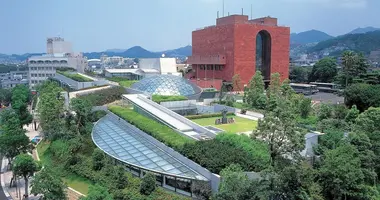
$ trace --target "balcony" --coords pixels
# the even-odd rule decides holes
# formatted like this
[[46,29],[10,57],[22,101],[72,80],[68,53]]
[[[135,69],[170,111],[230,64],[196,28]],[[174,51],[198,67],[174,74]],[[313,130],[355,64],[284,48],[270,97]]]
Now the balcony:
[[208,64],[225,65],[226,63],[226,57],[224,55],[208,56],[201,56],[196,55],[188,57],[187,64]]

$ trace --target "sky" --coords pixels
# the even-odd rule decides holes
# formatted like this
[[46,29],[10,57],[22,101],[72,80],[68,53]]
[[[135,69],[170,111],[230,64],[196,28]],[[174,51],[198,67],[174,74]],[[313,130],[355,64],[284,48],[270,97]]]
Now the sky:
[[[46,37],[60,36],[71,42],[75,52],[91,52],[117,48],[126,49],[135,46],[141,46],[151,51],[157,51],[173,49],[191,44],[191,32],[202,27],[214,25],[218,10],[222,16],[223,6],[223,0],[88,0],[0,0],[0,54],[46,53]],[[334,36],[344,34],[358,27],[365,27],[369,26],[380,27],[380,0],[224,0],[225,15],[229,14],[241,14],[241,9],[244,8],[244,14],[250,15],[252,6],[253,18],[268,16],[277,17],[280,25],[291,27],[291,32],[300,32],[313,29],[320,30]]]

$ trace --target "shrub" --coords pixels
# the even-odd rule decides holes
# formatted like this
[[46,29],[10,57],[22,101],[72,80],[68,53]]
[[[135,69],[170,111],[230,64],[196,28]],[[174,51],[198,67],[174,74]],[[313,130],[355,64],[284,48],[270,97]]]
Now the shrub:
[[198,199],[202,200],[206,200],[210,199],[210,198],[212,194],[212,189],[210,183],[211,182],[207,182],[198,180],[193,180],[192,183],[191,189],[194,194],[198,197]]
[[125,89],[122,87],[110,87],[112,88],[101,89],[103,90],[94,91],[93,93],[89,94],[78,95],[78,98],[88,100],[94,106],[101,106],[121,99],[121,95],[125,93]]
[[142,181],[140,187],[140,193],[145,195],[149,195],[155,190],[156,186],[156,179],[155,175],[151,174],[152,173],[147,173],[142,179]]
[[[196,119],[207,118],[218,117],[222,117],[222,113],[214,113],[212,114],[208,114],[194,115],[190,115],[184,116],[188,119]],[[233,116],[236,114],[232,113],[227,113],[227,116]]]
[[92,184],[89,188],[89,192],[87,196],[88,197],[83,197],[79,199],[82,200],[111,200],[113,199],[111,195],[109,193],[106,188],[99,185],[92,186]]
[[104,160],[105,156],[103,151],[97,148],[93,151],[92,156],[93,169],[97,171],[102,169],[102,168],[104,165]]
[[223,169],[233,163],[238,164],[244,168],[244,170],[251,171],[256,169],[257,162],[256,164],[254,160],[252,160],[250,155],[246,152],[231,145],[222,143],[214,139],[215,140],[199,141],[193,143],[185,144],[181,152],[184,155],[195,162],[206,168],[212,172],[217,174]]
[[260,171],[266,168],[269,164],[270,158],[268,148],[268,146],[264,143],[260,141],[254,140],[245,135],[239,135],[231,133],[222,133],[217,135],[215,139],[221,143],[224,144],[232,146],[238,149],[240,149],[249,154],[251,162],[252,160],[254,164],[254,171]]
[[157,103],[173,101],[181,101],[188,100],[188,98],[187,97],[178,95],[179,96],[173,96],[157,95],[152,95],[152,100]]
[[117,106],[109,106],[109,110],[130,123],[158,140],[171,147],[179,151],[185,144],[194,142],[193,140],[185,136],[181,135],[170,128],[162,124],[144,116],[130,109]]

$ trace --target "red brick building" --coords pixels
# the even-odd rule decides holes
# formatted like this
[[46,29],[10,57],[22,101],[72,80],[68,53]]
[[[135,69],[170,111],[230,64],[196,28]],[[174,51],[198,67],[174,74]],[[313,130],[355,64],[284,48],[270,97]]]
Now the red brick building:
[[216,19],[216,25],[193,31],[192,36],[192,55],[188,59],[188,64],[192,64],[193,72],[186,76],[193,78],[193,81],[202,80],[201,87],[209,87],[214,83],[213,87],[218,88],[219,82],[224,81],[231,82],[234,75],[239,73],[242,84],[247,84],[254,74],[256,70],[261,70],[265,81],[269,81],[271,73],[280,72],[282,80],[288,78],[289,68],[290,27],[286,27],[278,26],[276,18],[267,17],[250,20],[244,15],[233,15],[226,17]]

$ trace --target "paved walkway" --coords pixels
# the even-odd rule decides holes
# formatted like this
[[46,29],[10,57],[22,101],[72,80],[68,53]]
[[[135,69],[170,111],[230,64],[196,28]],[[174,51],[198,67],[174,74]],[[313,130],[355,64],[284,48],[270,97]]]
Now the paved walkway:
[[[9,166],[8,163],[8,159],[4,158],[3,157],[1,164],[1,173],[2,171],[1,177],[1,181],[4,192],[8,199],[21,199],[24,194],[25,189],[24,185],[25,185],[23,178],[19,178],[17,181],[16,186],[18,187],[10,187],[10,183],[13,176],[12,170],[8,170]],[[27,135],[28,136],[30,140],[36,136],[39,135],[38,131],[34,131],[34,125],[30,124],[29,126],[24,126],[24,129],[27,130],[26,136]],[[35,200],[39,199],[39,196],[29,195],[29,200]],[[33,157],[36,158],[35,153],[33,153]],[[32,188],[29,188],[29,193],[31,189]],[[30,180],[29,182],[29,187],[30,187]]]

